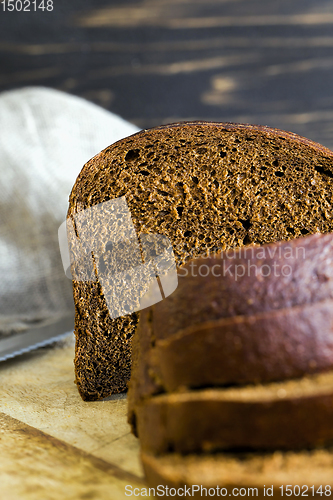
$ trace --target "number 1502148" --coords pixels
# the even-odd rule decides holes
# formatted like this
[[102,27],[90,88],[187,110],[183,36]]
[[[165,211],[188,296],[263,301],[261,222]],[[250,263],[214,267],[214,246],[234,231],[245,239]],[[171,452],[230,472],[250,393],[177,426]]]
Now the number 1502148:
[[9,12],[28,12],[35,11],[33,12],[40,11],[53,11],[54,6],[53,4],[53,0],[2,0],[1,5],[2,3],[2,10]]

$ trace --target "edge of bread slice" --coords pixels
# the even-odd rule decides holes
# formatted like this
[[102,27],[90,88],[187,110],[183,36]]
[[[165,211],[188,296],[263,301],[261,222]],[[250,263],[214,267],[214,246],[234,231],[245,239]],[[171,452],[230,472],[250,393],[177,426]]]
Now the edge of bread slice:
[[[247,316],[237,316],[191,325],[164,339],[158,341],[156,329],[154,346],[150,348],[148,363],[150,376],[158,381],[165,391],[170,392],[185,388],[196,388],[208,386],[220,386],[234,384],[262,383],[300,377],[307,374],[333,369],[333,299],[302,306],[290,307]],[[204,294],[200,302],[207,300]],[[157,307],[152,312],[153,317]],[[147,316],[142,316],[143,322]]]
[[[281,486],[284,486],[284,495],[286,496],[285,485],[295,486],[295,494],[291,497],[302,496],[316,497],[325,496],[325,486],[328,494],[332,489],[333,463],[333,448],[307,451],[290,451],[286,452],[276,451],[272,453],[244,453],[240,454],[226,453],[191,455],[184,456],[174,453],[158,456],[143,452],[141,458],[146,477],[149,487],[157,488],[159,484],[171,488],[189,488],[192,497],[202,498],[205,494],[204,489],[202,495],[200,487],[215,489],[216,496],[231,496],[233,488],[236,488],[236,496],[267,498],[267,490],[273,486],[273,498],[281,497]],[[192,485],[196,486],[192,491]],[[220,491],[216,490],[219,485]]]
[[321,374],[311,375],[298,379],[275,383],[225,388],[212,388],[159,395],[143,400],[136,405],[135,411],[137,428],[142,450],[158,454],[174,451],[180,453],[190,453],[211,452],[221,450],[259,450],[312,448],[333,443],[333,371]]
[[197,325],[208,321],[237,316],[252,316],[270,311],[305,305],[333,298],[333,233],[321,234],[317,233],[292,240],[275,242],[263,245],[251,245],[190,260],[178,270],[178,287],[172,294],[153,306],[153,324],[157,339],[165,339],[191,325]]

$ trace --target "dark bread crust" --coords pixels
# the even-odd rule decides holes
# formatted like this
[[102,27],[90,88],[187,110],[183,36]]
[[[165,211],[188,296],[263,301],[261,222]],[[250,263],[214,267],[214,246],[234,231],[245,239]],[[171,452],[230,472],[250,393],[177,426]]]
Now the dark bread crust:
[[136,409],[136,422],[142,450],[157,455],[173,451],[177,453],[210,452],[220,450],[261,450],[314,448],[333,442],[333,377],[330,371],[330,384],[325,384],[323,375],[316,376],[317,394],[315,389],[308,394],[304,389],[304,395],[300,394],[306,385],[311,383],[311,376],[294,382],[294,391],[287,391],[289,381],[263,386],[264,395],[251,386],[232,389],[214,389],[158,395],[140,402]]
[[305,237],[259,246],[251,246],[221,253],[214,256],[190,261],[178,271],[178,288],[164,300],[152,306],[153,329],[157,340],[168,339],[180,330],[209,321],[236,316],[248,315],[253,316],[257,314],[289,307],[301,306],[333,298],[333,234],[316,234]]
[[210,386],[221,386],[231,384],[261,383],[299,377],[308,373],[316,373],[333,368],[333,300],[262,313],[251,316],[240,316],[213,321],[190,327],[169,338],[156,342],[150,353],[150,372],[152,377],[157,379],[168,393],[183,387],[192,388]]
[[332,369],[333,365],[333,301],[329,300],[307,305],[271,311],[251,316],[241,316],[226,318],[189,327],[166,339],[159,340],[153,328],[153,307],[142,311],[139,327],[134,337],[133,348],[133,364],[128,396],[128,420],[132,426],[133,432],[137,434],[136,423],[137,406],[143,401],[161,393],[204,387],[219,387],[262,382],[265,383],[290,379],[313,373],[318,373]]
[[[190,257],[197,257],[213,250],[238,247],[249,242],[260,244],[297,237],[305,233],[328,232],[333,231],[333,223],[328,214],[332,201],[333,153],[319,145],[290,133],[258,126],[201,122],[192,122],[159,127],[138,133],[114,144],[97,155],[85,165],[72,190],[68,215],[72,216],[84,209],[114,198],[125,196],[138,234],[145,232],[163,234],[171,240],[178,265],[183,265]],[[138,313],[111,320],[108,314],[105,301],[99,285],[72,281],[76,312],[75,321],[76,347],[75,366],[76,380],[81,396],[86,400],[95,400],[125,390],[130,373],[131,339],[138,322]]]

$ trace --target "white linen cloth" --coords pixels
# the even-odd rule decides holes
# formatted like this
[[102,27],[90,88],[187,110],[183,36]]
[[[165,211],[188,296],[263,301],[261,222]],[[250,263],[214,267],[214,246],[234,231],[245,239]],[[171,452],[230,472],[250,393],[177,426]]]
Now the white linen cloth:
[[65,219],[68,207],[68,197],[76,178],[85,162],[110,144],[137,131],[137,127],[115,115],[85,100],[55,90],[39,87],[29,87],[0,94],[0,307],[0,332],[21,331],[27,328],[30,322],[56,315],[60,315],[73,309],[71,282],[66,277],[62,266],[58,242],[58,228]]

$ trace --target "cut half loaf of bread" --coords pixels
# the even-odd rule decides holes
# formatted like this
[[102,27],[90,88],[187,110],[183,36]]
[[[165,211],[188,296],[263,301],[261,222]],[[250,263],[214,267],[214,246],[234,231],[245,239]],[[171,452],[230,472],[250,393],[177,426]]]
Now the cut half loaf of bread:
[[[333,220],[331,216],[333,177],[333,153],[320,145],[291,133],[259,126],[202,122],[187,122],[145,130],[115,143],[90,160],[83,168],[71,192],[68,216],[72,217],[88,208],[116,198],[125,197],[137,234],[148,233],[165,235],[171,241],[178,267],[191,258],[252,243],[259,244],[291,239],[318,232],[325,233],[333,231]],[[73,281],[76,346],[75,361],[76,383],[84,400],[96,400],[126,389],[131,367],[131,340],[138,323],[138,312],[111,319],[100,282]]]
[[173,451],[180,453],[197,453],[224,450],[261,450],[313,448],[333,443],[333,371],[323,374],[307,376],[300,379],[262,385],[255,385],[220,389],[220,388],[156,395],[137,404],[135,413],[137,430],[143,451],[150,452],[157,455]]
[[[333,449],[320,449],[316,450],[295,452],[291,451],[285,452],[277,451],[265,454],[260,453],[243,453],[237,454],[227,453],[192,455],[183,456],[173,453],[159,457],[145,453],[141,455],[143,466],[149,487],[157,488],[159,484],[169,488],[182,488],[179,492],[179,499],[183,496],[185,485],[192,498],[214,497],[214,489],[216,497],[243,496],[248,499],[253,497],[261,499],[287,497],[292,498],[306,496],[316,498],[330,497],[332,493],[333,461]],[[205,490],[201,490],[201,486],[207,489],[207,495]]]

